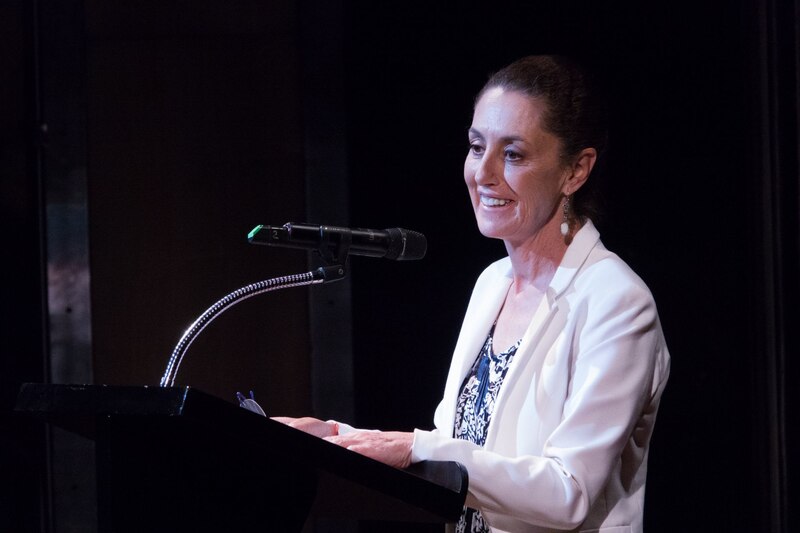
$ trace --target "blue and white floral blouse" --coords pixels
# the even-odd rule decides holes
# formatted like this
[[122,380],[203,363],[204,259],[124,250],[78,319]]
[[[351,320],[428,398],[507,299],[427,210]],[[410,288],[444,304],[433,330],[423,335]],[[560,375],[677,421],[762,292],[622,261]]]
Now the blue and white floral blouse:
[[[493,325],[479,354],[464,382],[457,403],[455,422],[454,437],[472,442],[481,446],[485,444],[488,428],[494,408],[495,402],[511,361],[519,345],[519,341],[504,352],[495,355],[493,348],[493,335],[495,326]],[[490,531],[479,510],[465,507],[456,529],[456,533],[486,533]]]

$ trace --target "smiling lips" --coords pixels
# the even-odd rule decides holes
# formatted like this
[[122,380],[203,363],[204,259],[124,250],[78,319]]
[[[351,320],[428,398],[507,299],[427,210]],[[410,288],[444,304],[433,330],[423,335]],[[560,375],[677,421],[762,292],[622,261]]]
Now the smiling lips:
[[482,205],[489,207],[504,206],[510,203],[511,201],[506,199],[502,199],[485,196],[481,194],[480,201]]

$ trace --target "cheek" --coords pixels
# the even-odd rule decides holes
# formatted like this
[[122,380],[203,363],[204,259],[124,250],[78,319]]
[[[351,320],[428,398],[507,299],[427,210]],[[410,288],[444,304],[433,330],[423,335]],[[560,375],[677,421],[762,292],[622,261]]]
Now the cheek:
[[[549,217],[555,208],[559,205],[560,199],[560,195],[557,183],[551,180],[543,180],[541,176],[537,176],[529,174],[516,176],[511,185],[519,197],[519,204],[520,213],[527,218],[541,220]],[[508,182],[512,182],[510,178]]]
[[464,179],[467,184],[470,184],[474,182],[474,171],[469,157],[467,157],[464,162],[463,169]]

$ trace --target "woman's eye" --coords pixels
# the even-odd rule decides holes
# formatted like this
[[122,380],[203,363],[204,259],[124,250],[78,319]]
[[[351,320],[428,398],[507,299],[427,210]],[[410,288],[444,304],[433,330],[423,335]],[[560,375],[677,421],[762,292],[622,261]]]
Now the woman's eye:
[[504,151],[505,159],[509,161],[514,161],[518,160],[522,157],[521,154],[513,150],[508,149]]
[[470,143],[469,148],[470,152],[474,155],[479,155],[483,154],[484,148],[484,147],[479,144],[475,143]]

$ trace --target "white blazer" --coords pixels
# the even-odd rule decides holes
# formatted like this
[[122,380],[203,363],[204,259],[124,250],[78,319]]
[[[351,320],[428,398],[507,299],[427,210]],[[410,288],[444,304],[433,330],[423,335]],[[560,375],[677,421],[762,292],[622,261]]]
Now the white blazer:
[[493,532],[540,533],[558,531],[632,533],[642,532],[647,453],[659,401],[669,374],[669,356],[652,296],[645,284],[620,258],[605,249],[593,224],[589,220],[572,241],[515,354],[499,394],[484,447],[452,437],[457,398],[463,382],[499,312],[513,277],[508,257],[491,264],[477,280],[456,345],[443,397],[434,415],[435,431],[416,430],[411,461],[440,460],[461,462],[469,472],[468,506],[480,509]]

